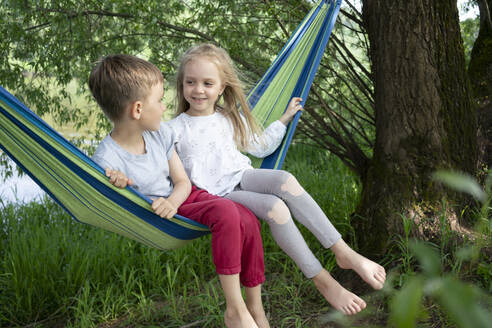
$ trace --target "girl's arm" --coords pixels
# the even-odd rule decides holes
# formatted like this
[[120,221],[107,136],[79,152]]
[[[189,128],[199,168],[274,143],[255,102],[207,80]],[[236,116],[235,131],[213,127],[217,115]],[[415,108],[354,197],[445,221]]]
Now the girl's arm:
[[169,162],[168,160],[170,177],[174,186],[172,193],[166,198],[161,197],[153,201],[152,207],[156,214],[166,218],[172,218],[177,212],[177,210],[188,197],[191,191],[191,183],[187,175],[180,159],[175,150],[174,149]]
[[263,158],[271,154],[277,149],[286,133],[286,126],[292,119],[297,112],[303,109],[299,102],[303,100],[298,97],[293,97],[283,115],[278,120],[273,122],[266,128],[261,136],[256,136],[256,140],[250,140],[249,147],[245,150],[250,154],[259,158]]
[[303,99],[299,97],[293,97],[289,103],[289,104],[286,110],[283,115],[279,118],[279,121],[283,123],[286,127],[288,124],[293,118],[297,112],[303,109],[302,105],[300,103]]

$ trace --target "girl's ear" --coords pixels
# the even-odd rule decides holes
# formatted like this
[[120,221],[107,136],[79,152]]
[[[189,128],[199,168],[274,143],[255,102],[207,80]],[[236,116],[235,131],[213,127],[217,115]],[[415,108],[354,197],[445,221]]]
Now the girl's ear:
[[224,91],[226,86],[224,85],[226,84],[222,84],[222,86],[220,90],[219,95],[220,97],[222,95]]
[[130,107],[130,116],[131,118],[136,120],[140,119],[142,112],[143,108],[142,107],[142,102],[140,101],[136,101],[132,103]]

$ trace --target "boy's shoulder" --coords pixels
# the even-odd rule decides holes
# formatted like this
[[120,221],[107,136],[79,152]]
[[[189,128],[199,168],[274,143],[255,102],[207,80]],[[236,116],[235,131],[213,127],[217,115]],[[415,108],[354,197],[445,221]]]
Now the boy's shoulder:
[[110,135],[109,133],[98,145],[94,154],[94,156],[101,155],[102,155],[117,148],[118,148],[118,146],[113,140]]
[[94,154],[92,157],[93,160],[102,167],[110,167],[114,169],[120,169],[118,164],[120,164],[120,156],[118,156],[122,151],[121,147],[117,145],[117,143],[113,140],[109,134],[108,134],[98,145]]
[[143,136],[145,141],[147,150],[152,152],[162,154],[162,152],[169,158],[174,148],[175,138],[176,140],[175,134],[171,128],[165,123],[161,121],[159,130],[155,131],[146,131]]

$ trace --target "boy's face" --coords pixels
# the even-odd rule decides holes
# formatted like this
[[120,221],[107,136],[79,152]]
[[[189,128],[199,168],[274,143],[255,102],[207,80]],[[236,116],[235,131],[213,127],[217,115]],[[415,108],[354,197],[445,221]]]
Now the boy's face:
[[164,91],[162,83],[158,83],[152,87],[150,93],[146,99],[142,103],[142,107],[141,122],[145,130],[150,130],[155,131],[159,129],[163,113],[166,111],[166,107],[163,101]]
[[222,81],[217,67],[213,61],[203,57],[199,57],[193,59],[187,63],[184,69],[183,86],[183,94],[190,107],[186,112],[190,115],[195,116],[212,115],[215,111],[215,103],[224,89]]

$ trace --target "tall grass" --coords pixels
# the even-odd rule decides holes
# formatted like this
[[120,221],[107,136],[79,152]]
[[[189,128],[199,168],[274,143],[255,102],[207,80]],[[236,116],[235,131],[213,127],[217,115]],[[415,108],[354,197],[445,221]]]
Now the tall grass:
[[[149,248],[133,241],[74,221],[51,200],[46,199],[40,203],[18,204],[0,204],[0,327],[9,327],[219,327],[223,326],[224,300],[211,258],[210,236],[201,238],[180,249],[164,252]],[[321,298],[311,281],[307,280],[288,257],[280,250],[271,237],[267,224],[262,224],[267,279],[263,289],[264,302],[272,327],[327,327],[332,325],[331,307]],[[353,235],[349,219],[359,196],[359,182],[340,161],[323,151],[299,145],[293,145],[286,160],[285,168],[292,172],[317,201],[335,225],[349,242]],[[388,318],[388,300],[392,298],[383,292],[362,296],[373,306],[360,317],[358,323],[338,321],[339,325],[356,326],[384,324]],[[335,276],[343,276],[336,270],[333,255],[323,248],[308,231],[301,226],[301,231],[315,254],[329,271],[335,270]],[[398,268],[397,279],[409,281],[416,262],[410,257],[405,265]],[[411,256],[408,237],[400,240],[404,256]],[[444,316],[440,319],[446,327],[448,319]],[[484,280],[490,282],[490,276]]]

